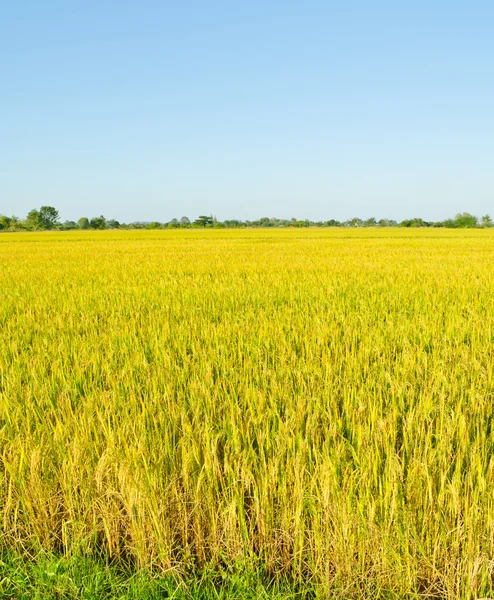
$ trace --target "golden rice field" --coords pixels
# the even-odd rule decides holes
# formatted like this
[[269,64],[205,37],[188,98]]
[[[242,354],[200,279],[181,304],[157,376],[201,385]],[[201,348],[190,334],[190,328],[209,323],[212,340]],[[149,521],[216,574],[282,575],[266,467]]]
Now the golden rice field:
[[251,570],[269,579],[284,578],[314,586],[322,597],[405,597],[413,594],[452,599],[492,594],[494,571],[494,232],[483,230],[295,230],[216,230],[0,234],[0,549],[18,552],[101,553],[143,567],[176,574]]

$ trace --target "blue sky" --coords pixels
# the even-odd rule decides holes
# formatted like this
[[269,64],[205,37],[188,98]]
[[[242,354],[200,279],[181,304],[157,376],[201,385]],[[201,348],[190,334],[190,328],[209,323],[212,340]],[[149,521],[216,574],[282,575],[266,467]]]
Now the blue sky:
[[122,221],[160,220],[213,213],[220,219],[271,216],[318,219],[368,217],[441,219],[465,210],[480,215],[494,212],[494,2],[416,1],[412,2],[288,0],[212,1],[23,0],[0,3],[0,213],[23,216],[32,208],[46,204],[58,207],[64,220],[103,214]]

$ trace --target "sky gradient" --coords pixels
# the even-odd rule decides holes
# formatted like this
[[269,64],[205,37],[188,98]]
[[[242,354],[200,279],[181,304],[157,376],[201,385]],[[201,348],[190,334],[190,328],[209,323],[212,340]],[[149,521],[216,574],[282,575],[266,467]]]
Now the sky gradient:
[[219,219],[273,217],[321,220],[376,217],[442,219],[463,211],[494,216],[494,2],[417,1],[413,2],[301,0],[199,1],[25,0],[0,3],[0,213],[24,217],[31,208],[48,204],[59,208],[63,220],[100,215],[126,222],[160,220],[214,213]]

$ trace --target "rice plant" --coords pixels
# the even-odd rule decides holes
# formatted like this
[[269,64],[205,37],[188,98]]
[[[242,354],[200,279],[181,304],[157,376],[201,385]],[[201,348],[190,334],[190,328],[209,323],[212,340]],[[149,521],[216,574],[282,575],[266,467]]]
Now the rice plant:
[[270,581],[286,580],[315,588],[321,596],[469,598],[492,593],[494,534],[493,453],[494,349],[494,234],[487,230],[313,230],[208,230],[5,234],[0,237],[0,550],[21,553],[53,552],[69,556],[102,554],[124,563],[181,577],[253,572]]

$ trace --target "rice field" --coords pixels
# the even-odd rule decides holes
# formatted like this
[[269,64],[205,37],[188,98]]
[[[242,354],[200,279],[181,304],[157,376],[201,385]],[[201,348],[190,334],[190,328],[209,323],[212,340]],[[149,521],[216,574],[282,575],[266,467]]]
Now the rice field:
[[250,573],[269,581],[285,580],[314,589],[316,596],[342,598],[476,598],[493,592],[494,560],[494,320],[494,232],[487,230],[200,230],[0,234],[0,551],[32,555],[47,551],[65,555],[103,555],[139,568],[176,577]]

